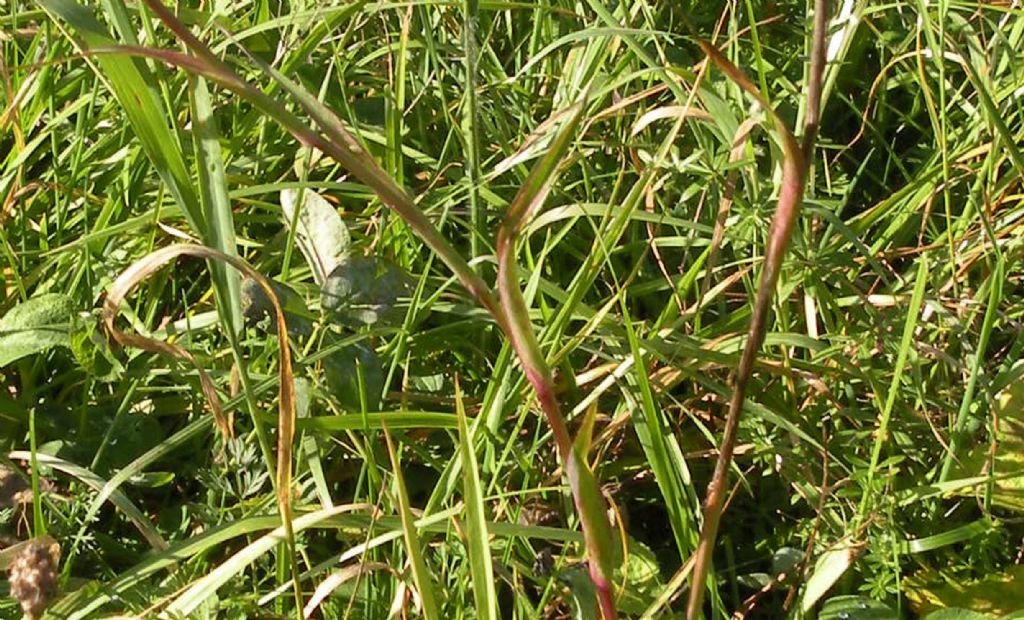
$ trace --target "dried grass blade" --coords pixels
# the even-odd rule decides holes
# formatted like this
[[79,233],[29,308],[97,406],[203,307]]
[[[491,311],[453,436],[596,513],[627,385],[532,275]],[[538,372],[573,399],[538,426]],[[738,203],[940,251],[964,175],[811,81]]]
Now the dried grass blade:
[[224,433],[229,435],[216,389],[207,374],[189,352],[175,345],[135,334],[127,334],[114,325],[122,303],[134,287],[168,263],[181,256],[191,256],[226,263],[255,280],[273,305],[279,344],[279,405],[276,485],[277,498],[292,565],[293,578],[298,609],[302,609],[291,514],[292,445],[294,440],[295,416],[294,379],[288,342],[286,320],[278,299],[269,281],[242,259],[205,246],[184,244],[169,246],[156,251],[133,263],[112,284],[105,301],[103,311],[103,321],[109,334],[122,346],[132,346],[187,361],[197,369],[207,401]]

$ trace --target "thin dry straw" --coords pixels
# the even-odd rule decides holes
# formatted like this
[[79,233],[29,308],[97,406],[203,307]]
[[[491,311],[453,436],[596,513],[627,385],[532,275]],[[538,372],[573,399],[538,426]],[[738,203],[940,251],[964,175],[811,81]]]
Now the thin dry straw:
[[274,309],[279,345],[279,391],[278,442],[276,476],[276,488],[278,504],[291,561],[297,609],[301,611],[303,607],[295,549],[291,509],[292,445],[294,436],[295,412],[294,379],[285,316],[273,288],[265,277],[241,259],[208,247],[188,244],[169,246],[148,254],[128,267],[112,284],[104,302],[103,321],[111,337],[123,346],[131,346],[185,360],[194,365],[200,377],[203,393],[223,433],[230,435],[220,404],[220,399],[210,378],[190,353],[175,345],[144,336],[122,332],[115,324],[123,302],[134,287],[168,263],[181,256],[190,256],[227,263],[254,280],[270,300]]

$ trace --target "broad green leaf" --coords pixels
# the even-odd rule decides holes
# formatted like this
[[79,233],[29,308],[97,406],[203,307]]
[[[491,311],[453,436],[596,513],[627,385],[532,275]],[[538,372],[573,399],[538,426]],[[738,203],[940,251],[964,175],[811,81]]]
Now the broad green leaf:
[[599,616],[597,601],[597,591],[584,566],[577,564],[562,572],[558,576],[559,580],[567,585],[573,602],[573,620],[596,620]]
[[904,579],[903,590],[915,613],[924,615],[939,609],[954,608],[970,609],[976,612],[1000,616],[1024,610],[1024,566],[1017,565],[978,581],[966,583],[958,579],[946,578],[930,572],[923,572]]
[[824,603],[821,611],[818,616],[819,620],[900,620],[900,616],[890,608],[884,604],[864,596],[839,596],[830,599]]
[[402,309],[396,307],[397,301],[409,291],[409,278],[398,266],[382,258],[368,256],[353,258],[340,263],[330,272],[323,286],[322,303],[324,310],[332,312],[345,324],[356,326],[362,324],[371,325],[383,320],[392,323],[400,320],[404,315]]
[[[247,277],[242,280],[241,289],[241,306],[246,325],[276,335],[276,323],[274,319],[273,304],[268,296],[254,279]],[[270,284],[276,295],[285,315],[289,335],[295,337],[306,337],[312,333],[314,316],[308,309],[302,298],[291,287],[270,279]]]
[[330,274],[349,257],[351,240],[349,231],[334,207],[321,196],[312,190],[285,189],[281,191],[280,200],[284,219],[290,230],[294,226],[294,238],[300,250],[306,259],[312,271],[314,280],[319,286],[324,287]]
[[789,547],[782,547],[773,552],[772,563],[772,574],[777,575],[785,573],[790,573],[799,567],[804,558],[804,552],[800,549]]
[[801,608],[805,613],[811,610],[814,606],[842,576],[851,566],[856,556],[856,550],[849,546],[840,546],[824,553],[819,557],[809,578],[806,583],[801,603]]
[[[1010,510],[1024,512],[1024,381],[1014,381],[1007,386],[996,396],[993,408],[994,419],[998,421],[995,430],[995,457],[991,455],[989,442],[979,442],[961,460],[958,477],[992,476],[991,500],[994,504]],[[957,494],[970,495],[984,492],[987,485],[958,489]]]
[[[380,407],[385,379],[383,367],[375,351],[362,340],[330,353],[324,361],[324,372],[329,390],[342,406],[351,411],[360,411],[363,398],[371,410]],[[362,374],[362,387],[360,383],[359,372]],[[366,392],[360,395],[360,387]]]
[[121,363],[111,350],[99,327],[98,322],[91,317],[86,319],[80,317],[72,321],[69,346],[77,362],[95,378],[104,381],[113,381],[119,378],[124,368]]
[[69,296],[53,293],[34,297],[12,308],[0,321],[0,368],[20,359],[58,346],[71,347],[70,331],[75,312],[75,303]]
[[617,584],[624,584],[617,602],[619,610],[626,614],[637,615],[642,613],[654,602],[665,586],[661,576],[660,566],[654,553],[648,546],[632,538],[629,538],[627,555],[621,565],[616,569],[615,578]]

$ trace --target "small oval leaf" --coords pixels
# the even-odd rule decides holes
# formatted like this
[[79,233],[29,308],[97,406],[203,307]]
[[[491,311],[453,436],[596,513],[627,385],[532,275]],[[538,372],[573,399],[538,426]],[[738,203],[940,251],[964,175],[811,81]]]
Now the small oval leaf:
[[885,604],[863,596],[850,595],[834,597],[825,602],[819,615],[819,620],[900,620],[900,616]]
[[323,363],[328,387],[331,393],[344,408],[351,411],[359,411],[361,407],[359,373],[361,373],[367,407],[372,411],[379,408],[384,384],[384,373],[382,365],[375,351],[363,342],[358,342],[330,354]]
[[[330,273],[339,265],[347,260],[351,241],[349,232],[334,207],[317,193],[308,189],[299,190],[287,189],[281,191],[280,200],[286,224],[290,227],[296,222],[295,238],[297,245],[311,267],[315,282],[322,287]],[[295,214],[297,209],[301,210],[296,220]]]
[[323,287],[322,304],[324,310],[332,312],[346,323],[351,323],[371,325],[383,320],[399,320],[402,314],[394,307],[399,298],[407,294],[409,286],[408,277],[400,268],[389,261],[376,257],[367,256],[353,258],[338,265],[329,275]]

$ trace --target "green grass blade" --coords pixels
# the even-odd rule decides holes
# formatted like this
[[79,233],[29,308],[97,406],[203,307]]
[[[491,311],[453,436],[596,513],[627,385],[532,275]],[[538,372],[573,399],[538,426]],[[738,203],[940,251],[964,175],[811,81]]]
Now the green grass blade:
[[462,121],[461,126],[465,155],[466,182],[468,187],[468,204],[470,212],[470,257],[480,256],[480,237],[485,229],[478,184],[482,178],[480,167],[480,141],[477,117],[479,112],[476,93],[478,78],[479,49],[477,27],[479,23],[479,0],[463,0],[462,42],[463,46],[465,77],[464,97],[462,104]]
[[694,549],[698,538],[698,526],[688,506],[700,505],[693,496],[693,486],[684,457],[676,439],[663,420],[662,414],[656,407],[648,375],[647,365],[628,312],[624,296],[620,304],[623,315],[623,321],[632,355],[635,362],[633,366],[636,383],[640,393],[640,406],[641,416],[632,415],[634,427],[664,500],[675,541],[681,558],[688,558]]
[[467,532],[467,545],[469,553],[474,598],[478,619],[497,620],[497,598],[486,522],[485,507],[473,439],[468,425],[460,389],[456,383],[456,407],[459,429],[459,451],[462,464],[464,504],[466,508]]
[[423,608],[423,616],[429,620],[435,620],[441,618],[440,612],[435,601],[433,580],[427,568],[416,524],[411,509],[399,458],[386,425],[383,429],[395,479],[395,492],[401,519],[403,536],[414,583],[419,592]]
[[388,428],[397,430],[414,429],[458,429],[458,420],[455,414],[436,412],[390,411],[388,412],[374,412],[363,414],[342,414],[298,419],[296,425],[297,430],[311,431],[313,430],[330,433],[368,429],[381,430],[386,423]]
[[[178,140],[163,114],[164,107],[151,85],[155,82],[132,57],[122,55],[95,55],[97,73],[104,79],[119,101],[145,152],[176,202],[181,208],[193,229],[201,234],[208,229],[191,181]],[[70,0],[39,0],[41,4],[57,23],[67,23],[80,37],[79,44],[83,51],[98,48],[109,48],[117,44],[105,27],[98,21],[90,9]]]
[[[94,56],[98,73],[104,78],[119,101],[147,156],[193,228],[205,243],[230,255],[235,255],[234,231],[219,145],[219,137],[209,104],[209,97],[203,84],[201,93],[193,93],[194,129],[197,141],[196,152],[199,163],[200,191],[197,195],[187,168],[180,141],[175,134],[173,118],[162,103],[153,86],[155,79],[143,65],[131,57],[101,54]],[[111,47],[117,43],[88,8],[68,0],[44,0],[41,4],[52,15],[69,24],[81,38],[80,45],[83,50]],[[241,327],[240,278],[224,265],[213,263],[214,285],[229,325],[236,333]],[[102,4],[121,32],[127,35],[132,32],[123,4],[118,0],[112,0]],[[131,45],[137,43],[131,35],[125,42]]]
[[107,481],[85,468],[57,457],[41,453],[34,454],[30,451],[15,451],[8,454],[8,458],[16,460],[35,461],[42,466],[54,468],[71,476],[98,492],[105,492],[111,503],[121,510],[154,549],[162,550],[167,548],[167,543],[144,514],[123,492],[116,490],[105,490]]
[[[204,242],[230,256],[237,256],[233,217],[220,142],[220,134],[205,79],[198,77],[191,80],[189,93],[192,111],[192,124],[201,203],[207,228],[203,233]],[[225,328],[237,334],[243,327],[241,300],[241,278],[238,272],[219,263],[214,263],[212,271],[219,298],[218,307],[223,308],[226,319]]]
[[907,313],[897,359],[893,371],[893,375],[883,408],[879,415],[873,446],[864,484],[864,490],[858,513],[861,522],[868,517],[870,502],[874,499],[873,482],[883,446],[887,443],[889,426],[893,410],[903,379],[903,371],[914,343],[914,335],[920,316],[920,312],[928,279],[928,262],[925,254],[919,260],[916,280]]
[[968,382],[950,434],[949,447],[945,454],[939,476],[938,482],[942,483],[947,480],[951,472],[954,460],[960,455],[965,436],[965,428],[979,378],[982,371],[982,365],[997,318],[997,310],[1002,299],[1005,276],[1005,266],[1003,258],[996,245],[996,255],[993,260],[993,269],[988,281],[989,291],[977,347],[973,356]]
[[[236,577],[251,564],[285,541],[287,532],[285,526],[279,526],[269,533],[254,541],[191,585],[168,605],[166,612],[171,615],[177,614],[187,616],[193,613],[210,598],[216,594],[217,590]],[[298,533],[310,528],[318,526],[322,522],[362,506],[345,505],[318,511],[295,518],[292,522],[291,532]]]

